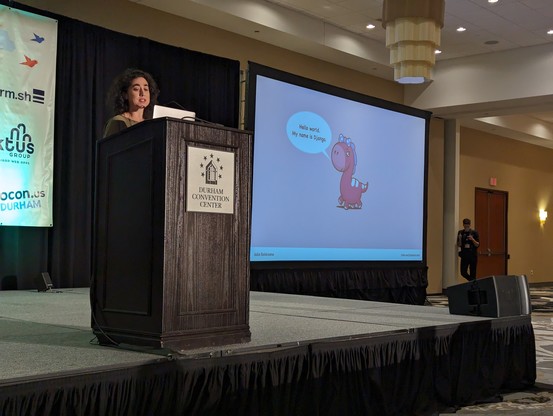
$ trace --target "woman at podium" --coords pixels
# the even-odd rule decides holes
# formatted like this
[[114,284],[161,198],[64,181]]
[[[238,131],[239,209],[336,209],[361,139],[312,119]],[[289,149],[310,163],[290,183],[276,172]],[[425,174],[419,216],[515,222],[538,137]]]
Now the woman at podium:
[[159,90],[156,82],[150,74],[139,69],[129,68],[119,75],[113,82],[108,93],[108,103],[113,115],[106,124],[103,137],[109,136],[147,119],[152,117],[153,106],[157,103],[157,98],[159,94]]

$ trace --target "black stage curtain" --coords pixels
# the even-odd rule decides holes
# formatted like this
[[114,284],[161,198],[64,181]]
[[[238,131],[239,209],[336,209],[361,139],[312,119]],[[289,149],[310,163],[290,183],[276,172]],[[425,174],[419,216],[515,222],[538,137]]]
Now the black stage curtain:
[[282,293],[355,299],[408,304],[424,304],[426,297],[426,289],[428,285],[426,267],[400,268],[380,268],[376,267],[361,269],[319,269],[315,270],[299,269],[257,270],[251,270],[251,290]]
[[403,331],[398,334],[343,340],[331,340],[240,355],[225,355],[214,358],[166,358],[136,367],[107,369],[78,375],[62,375],[38,381],[17,381],[0,387],[0,415],[164,415],[376,415],[432,415],[442,410],[490,399],[504,392],[523,389],[533,385],[536,377],[535,341],[530,316],[505,318],[462,324],[453,328],[426,328],[419,331]]
[[58,19],[58,42],[56,88],[56,107],[54,141],[54,179],[53,228],[17,227],[0,227],[0,289],[34,289],[34,279],[44,271],[49,271],[55,287],[89,287],[91,264],[92,210],[95,141],[102,136],[104,124],[109,116],[105,104],[106,93],[114,77],[127,67],[137,67],[151,73],[159,85],[161,92],[158,100],[161,105],[175,102],[190,110],[194,110],[199,118],[231,127],[238,127],[240,71],[239,62],[162,44],[146,39],[123,34],[9,1],[0,0],[0,4]]

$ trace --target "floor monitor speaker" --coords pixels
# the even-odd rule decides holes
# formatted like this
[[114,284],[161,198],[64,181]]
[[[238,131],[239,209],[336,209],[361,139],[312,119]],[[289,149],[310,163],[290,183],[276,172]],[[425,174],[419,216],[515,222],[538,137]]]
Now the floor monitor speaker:
[[446,289],[449,305],[450,314],[483,316],[488,317],[500,317],[526,315],[531,314],[531,305],[530,296],[527,279],[525,275],[504,275],[500,276],[490,276],[473,281],[453,286]]
[[35,278],[35,283],[36,287],[39,292],[48,291],[52,289],[53,285],[50,276],[48,272],[42,272],[39,276]]

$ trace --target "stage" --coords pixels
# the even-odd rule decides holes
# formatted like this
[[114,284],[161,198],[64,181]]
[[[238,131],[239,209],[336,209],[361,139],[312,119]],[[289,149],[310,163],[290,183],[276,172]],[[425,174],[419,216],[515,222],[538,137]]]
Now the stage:
[[446,308],[256,292],[250,295],[250,326],[252,338],[250,343],[177,352],[128,346],[116,348],[96,345],[90,326],[89,288],[73,288],[50,293],[31,291],[0,291],[0,415],[225,415],[316,415],[359,414],[368,415],[431,414],[446,408],[465,405],[500,393],[533,386],[536,376],[535,342],[530,316],[491,318],[451,315]]

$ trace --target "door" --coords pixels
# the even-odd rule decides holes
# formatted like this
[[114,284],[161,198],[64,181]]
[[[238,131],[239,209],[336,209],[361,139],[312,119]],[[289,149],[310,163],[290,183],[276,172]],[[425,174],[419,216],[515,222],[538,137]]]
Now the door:
[[507,262],[508,258],[507,245],[507,214],[508,192],[487,189],[476,188],[475,193],[475,216],[474,225],[480,236],[480,243],[478,254],[477,277],[479,278],[494,275],[507,275]]

